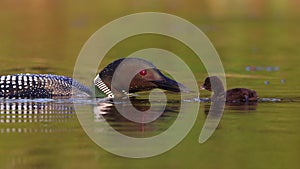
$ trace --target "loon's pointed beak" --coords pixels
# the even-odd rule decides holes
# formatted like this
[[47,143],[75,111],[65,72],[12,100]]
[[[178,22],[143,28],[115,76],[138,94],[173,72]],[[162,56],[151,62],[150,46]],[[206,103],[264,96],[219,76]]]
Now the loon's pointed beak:
[[163,76],[162,80],[160,80],[150,81],[153,83],[158,86],[156,87],[158,88],[170,91],[177,92],[183,92],[187,93],[191,91],[186,87],[180,83],[177,82],[165,76]]

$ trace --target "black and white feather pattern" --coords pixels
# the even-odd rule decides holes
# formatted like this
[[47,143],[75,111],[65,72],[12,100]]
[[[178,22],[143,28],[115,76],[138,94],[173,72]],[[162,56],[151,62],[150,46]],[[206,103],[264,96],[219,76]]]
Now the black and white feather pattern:
[[99,76],[100,75],[97,75],[94,80],[94,85],[98,87],[103,93],[107,95],[107,97],[112,98],[114,98],[114,94],[112,92],[105,84],[101,79]]
[[13,75],[0,76],[0,98],[6,98],[10,99],[19,98],[42,98],[65,97],[70,97],[74,95],[74,91],[77,92],[83,92],[88,95],[92,95],[90,89],[73,79],[68,77],[48,74],[16,74]]

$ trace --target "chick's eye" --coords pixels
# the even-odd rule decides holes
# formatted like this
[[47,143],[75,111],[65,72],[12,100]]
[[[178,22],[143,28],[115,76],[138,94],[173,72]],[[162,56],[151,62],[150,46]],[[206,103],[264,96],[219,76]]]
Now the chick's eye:
[[147,73],[147,71],[145,70],[143,70],[138,73],[142,76],[145,76]]

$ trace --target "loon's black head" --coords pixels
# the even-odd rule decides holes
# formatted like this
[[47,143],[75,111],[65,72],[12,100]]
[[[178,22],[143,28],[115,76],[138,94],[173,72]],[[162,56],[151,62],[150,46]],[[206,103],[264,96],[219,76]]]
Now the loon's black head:
[[156,88],[162,89],[175,92],[180,92],[180,89],[187,91],[189,90],[181,84],[167,77],[160,72],[152,63],[142,59],[138,58],[123,58],[115,61],[106,66],[97,76],[94,81],[96,86],[103,92],[108,95],[111,94],[111,96],[122,93],[131,93],[150,90]]

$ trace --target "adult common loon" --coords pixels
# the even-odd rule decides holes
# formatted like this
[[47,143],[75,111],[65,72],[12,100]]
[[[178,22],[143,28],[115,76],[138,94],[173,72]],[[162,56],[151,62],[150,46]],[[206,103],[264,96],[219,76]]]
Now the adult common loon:
[[[97,97],[118,97],[130,93],[149,90],[156,88],[159,88],[179,93],[180,89],[185,87],[183,85],[165,76],[151,63],[145,60],[137,58],[123,58],[115,61],[106,66],[96,77],[94,80],[94,86],[96,87],[91,89],[71,78],[63,76],[47,74],[19,74],[0,76],[0,98],[14,99],[15,98],[70,98],[78,92],[84,93],[85,95],[93,97],[95,96],[93,91],[95,91]],[[128,77],[132,77],[128,90]],[[116,82],[112,80],[117,78]]]

